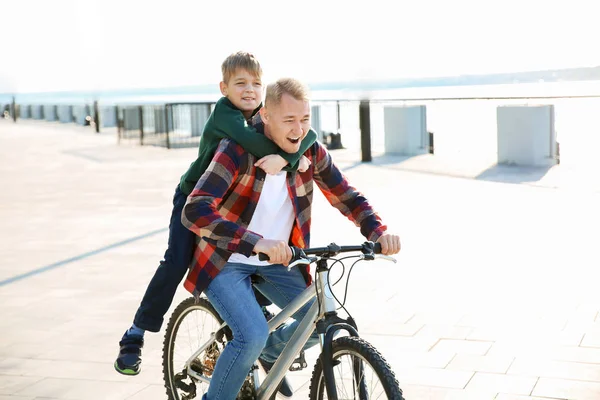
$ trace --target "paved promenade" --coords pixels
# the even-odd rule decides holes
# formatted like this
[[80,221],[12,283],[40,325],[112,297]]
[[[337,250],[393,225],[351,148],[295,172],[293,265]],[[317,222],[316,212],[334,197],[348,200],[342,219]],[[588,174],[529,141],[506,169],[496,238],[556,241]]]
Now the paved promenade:
[[[331,152],[354,185],[364,192],[390,227],[402,237],[403,249],[396,265],[382,261],[359,264],[352,273],[347,306],[357,321],[362,335],[374,344],[393,366],[407,399],[462,400],[600,399],[600,286],[599,281],[600,195],[598,174],[569,175],[556,168],[544,175],[532,170],[493,169],[483,174],[458,168],[451,171],[432,160],[380,157],[371,164],[358,163],[353,152]],[[142,374],[124,378],[112,369],[119,338],[130,324],[141,297],[165,249],[172,195],[179,177],[194,158],[196,149],[169,150],[125,144],[118,147],[114,135],[92,133],[91,129],[45,123],[0,121],[0,400],[66,399],[81,400],[142,400],[165,399],[160,365],[163,333],[147,335]],[[312,245],[361,243],[359,230],[327,204],[320,192],[315,198]],[[316,353],[311,350],[308,369],[290,374],[299,399],[308,397],[308,384]],[[173,305],[189,295],[181,287]]]

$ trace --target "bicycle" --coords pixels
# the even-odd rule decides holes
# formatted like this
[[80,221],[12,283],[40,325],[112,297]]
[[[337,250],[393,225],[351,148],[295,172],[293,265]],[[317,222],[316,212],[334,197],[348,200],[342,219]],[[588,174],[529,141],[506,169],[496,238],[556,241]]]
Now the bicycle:
[[[380,258],[396,262],[393,257],[382,255],[380,243],[365,242],[360,245],[341,247],[333,243],[326,247],[303,249],[291,247],[293,256],[288,268],[316,263],[315,281],[268,322],[269,332],[273,331],[309,301],[316,299],[262,383],[258,371],[258,362],[254,363],[237,397],[238,400],[264,400],[273,398],[281,381],[288,370],[294,371],[307,367],[302,349],[315,328],[320,337],[321,351],[312,373],[309,399],[314,400],[333,399],[358,399],[363,400],[385,398],[395,400],[403,400],[402,391],[391,367],[376,349],[358,335],[357,325],[344,306],[351,270],[358,261]],[[233,334],[206,298],[187,298],[177,306],[168,323],[163,344],[163,371],[167,395],[170,400],[190,400],[207,390],[218,357]],[[207,337],[199,337],[195,343],[190,345],[182,359],[175,359],[175,341],[180,333],[184,333],[183,322],[191,320],[193,315],[196,322],[201,314],[203,329],[208,321]],[[329,272],[334,265],[348,258],[358,258],[348,273],[343,304],[333,294],[329,280]],[[337,301],[349,316],[345,319],[337,316]],[[357,252],[361,254],[334,259],[340,253]],[[342,330],[350,334],[334,339],[334,335]],[[262,252],[259,257],[262,261],[269,258]],[[345,275],[345,266],[342,275],[336,283]],[[367,368],[371,368],[371,374],[367,374]],[[351,385],[351,389],[346,389],[346,385]],[[198,391],[197,384],[203,389]]]

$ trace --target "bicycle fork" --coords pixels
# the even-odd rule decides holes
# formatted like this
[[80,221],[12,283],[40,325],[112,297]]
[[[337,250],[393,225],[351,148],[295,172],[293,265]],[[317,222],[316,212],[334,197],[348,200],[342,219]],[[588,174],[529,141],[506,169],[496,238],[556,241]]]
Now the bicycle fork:
[[[317,332],[321,340],[321,350],[320,360],[323,367],[323,373],[327,395],[329,400],[337,400],[337,392],[333,368],[336,364],[333,359],[332,341],[337,331],[346,330],[351,336],[358,337],[357,327],[355,322],[350,316],[347,321],[339,317],[336,311],[336,304],[328,283],[327,260],[318,260],[316,271],[319,277],[318,292],[318,296],[324,311],[324,318],[317,323]],[[363,368],[361,360],[355,360],[353,364],[355,382],[360,386],[360,400],[367,400],[366,390],[362,382]]]

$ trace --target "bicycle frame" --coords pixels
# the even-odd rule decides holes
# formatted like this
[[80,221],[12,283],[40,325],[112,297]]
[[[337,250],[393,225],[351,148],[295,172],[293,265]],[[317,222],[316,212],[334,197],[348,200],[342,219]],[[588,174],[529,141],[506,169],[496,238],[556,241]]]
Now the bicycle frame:
[[[271,369],[263,382],[260,385],[256,362],[253,370],[256,394],[257,400],[268,400],[275,392],[279,384],[316,328],[318,321],[331,313],[336,313],[336,303],[329,287],[328,280],[328,269],[317,270],[317,289],[314,282],[292,301],[273,318],[268,322],[269,332],[272,332],[306,304],[318,297],[302,320]],[[218,332],[227,326],[224,322],[217,331],[212,333],[210,339],[187,360],[185,365],[188,375],[205,383],[210,383],[211,379],[200,375],[191,368],[191,363],[207,348],[216,340]],[[324,351],[325,337],[325,332],[319,334],[320,338],[321,350]],[[319,263],[326,262],[320,259]]]

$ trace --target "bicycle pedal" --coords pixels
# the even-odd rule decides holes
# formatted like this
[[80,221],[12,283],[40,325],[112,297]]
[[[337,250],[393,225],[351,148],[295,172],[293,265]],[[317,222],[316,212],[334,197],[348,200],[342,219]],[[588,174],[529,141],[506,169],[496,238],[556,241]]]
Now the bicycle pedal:
[[307,363],[305,359],[304,351],[302,351],[299,356],[299,357],[295,359],[289,369],[289,371],[298,371],[308,367]]

